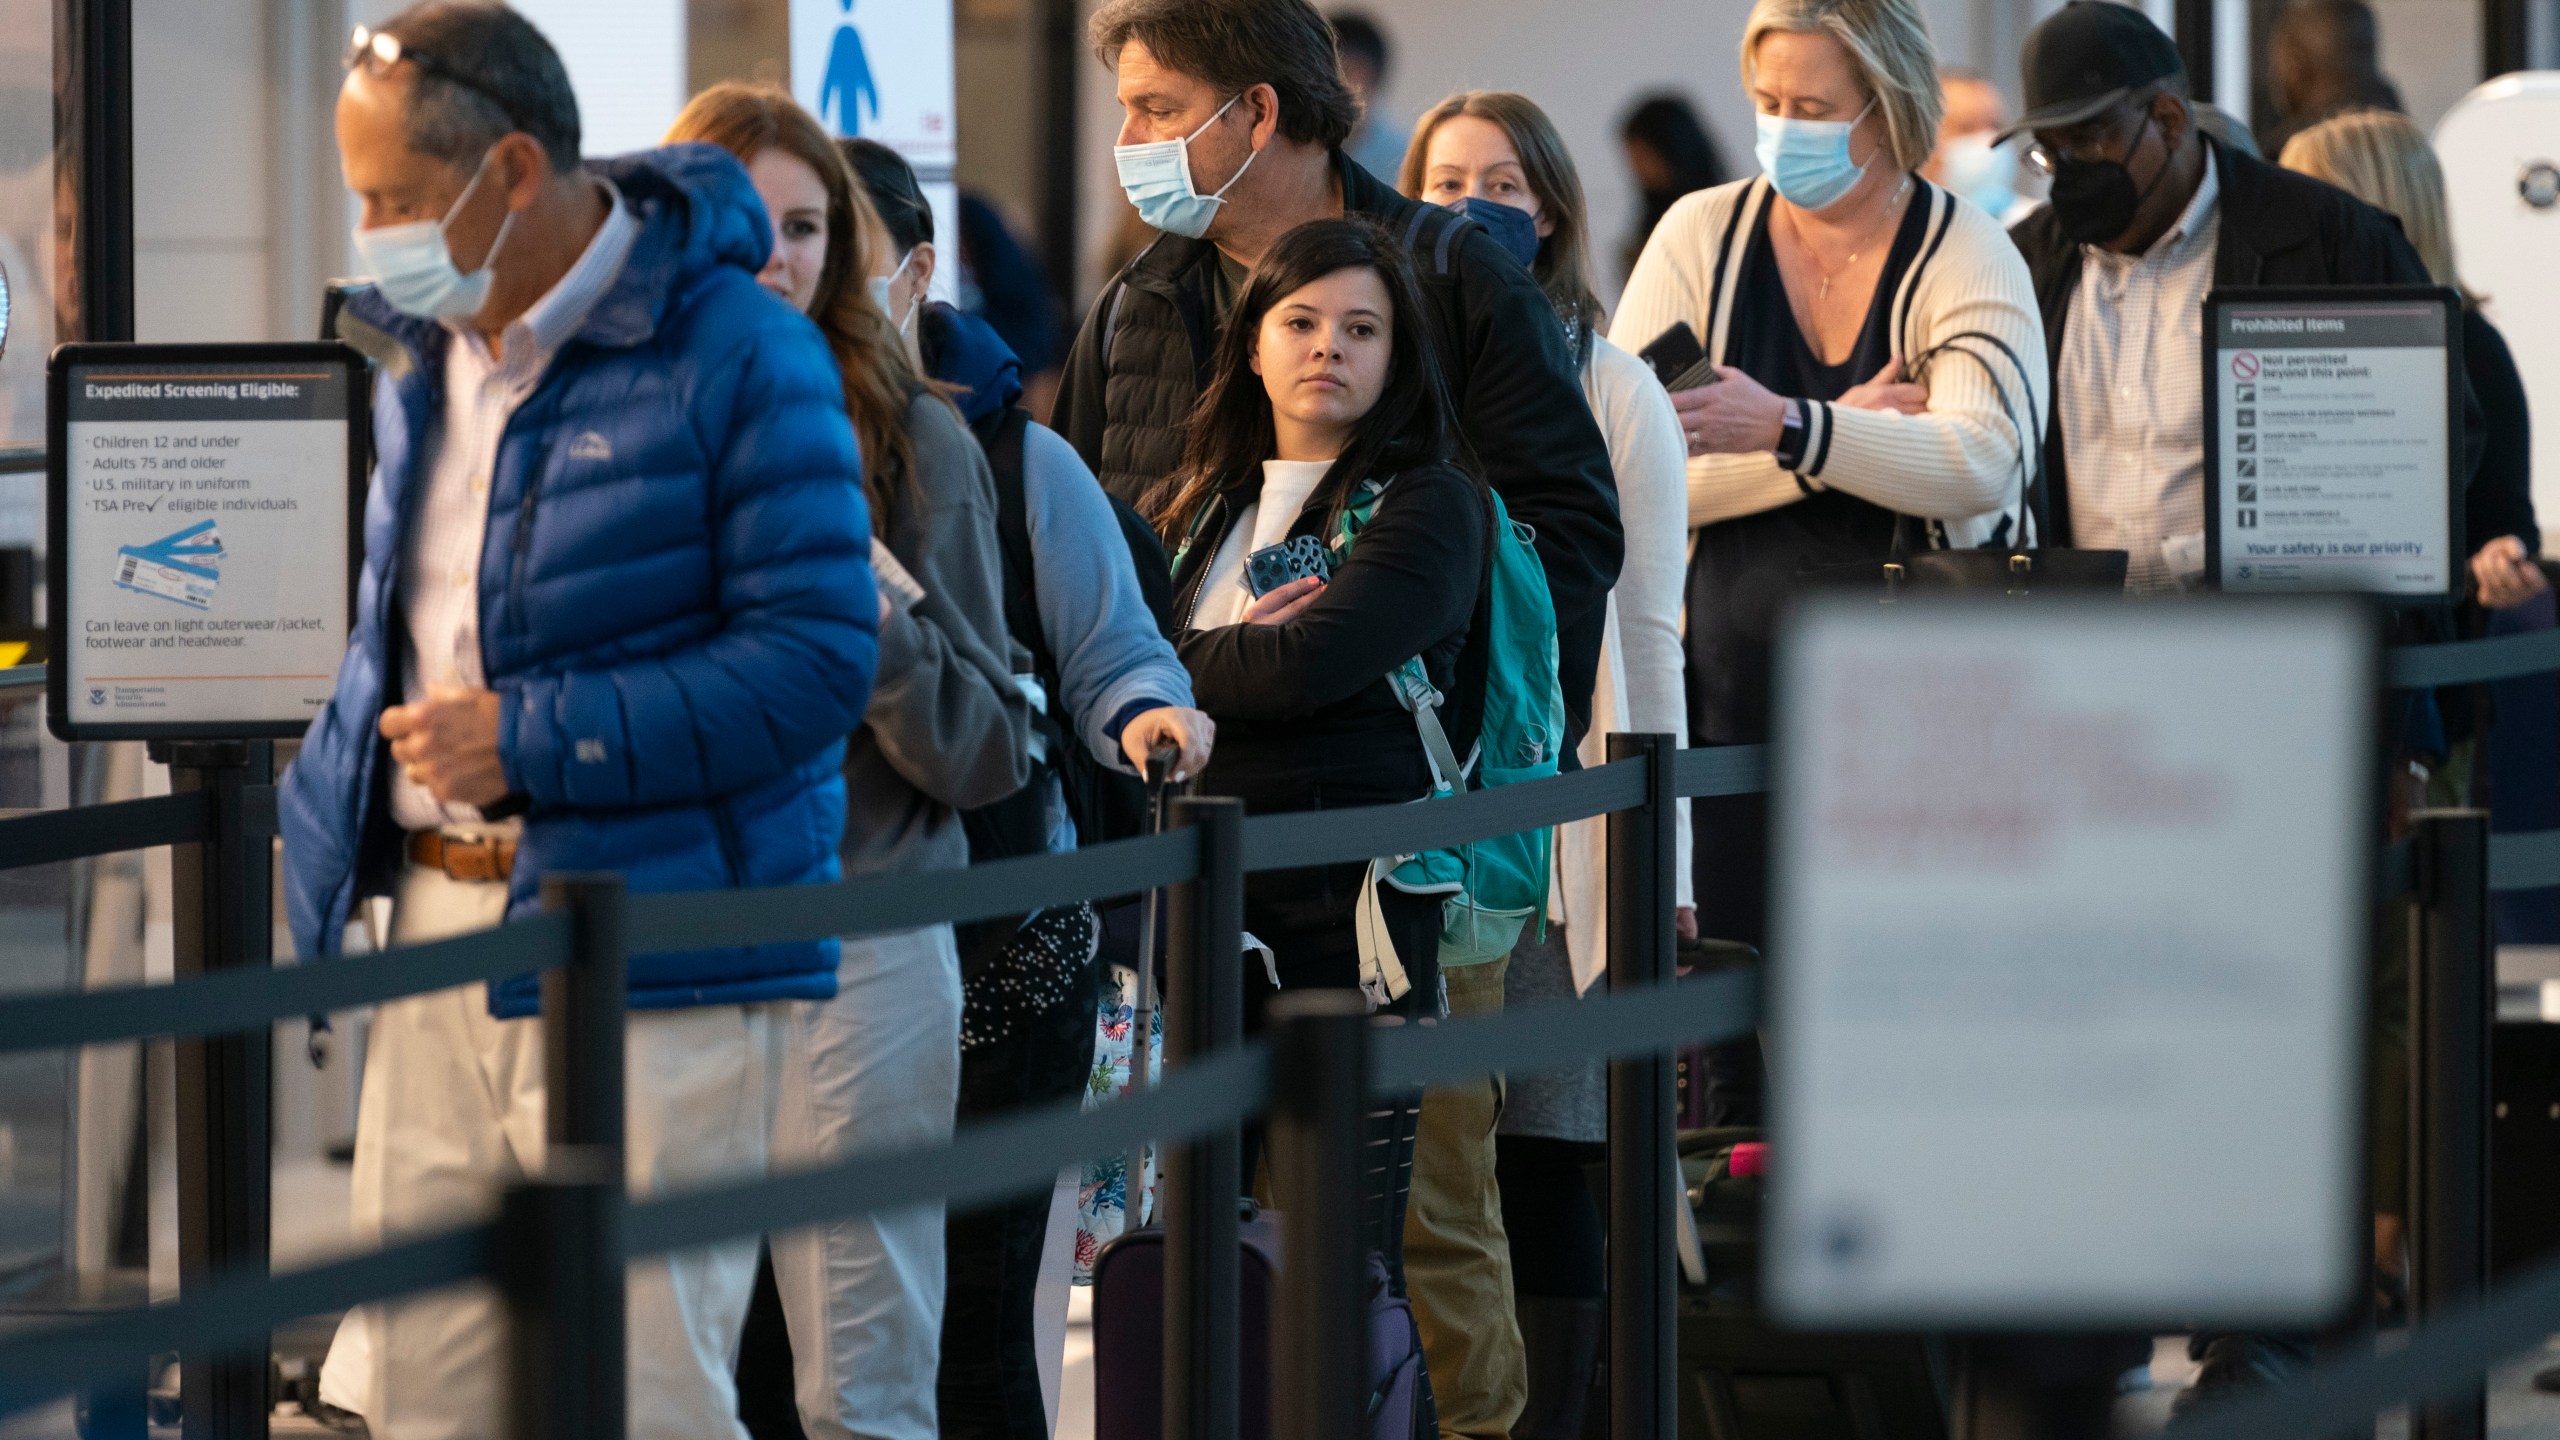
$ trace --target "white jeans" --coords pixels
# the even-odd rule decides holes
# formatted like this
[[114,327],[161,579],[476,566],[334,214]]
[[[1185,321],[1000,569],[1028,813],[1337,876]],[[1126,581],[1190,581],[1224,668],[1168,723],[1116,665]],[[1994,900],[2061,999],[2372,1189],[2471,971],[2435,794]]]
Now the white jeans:
[[[509,1185],[539,1171],[546,1124],[540,1020],[492,1018],[483,986],[473,985],[387,1002],[377,1013],[366,1058],[352,1189],[353,1224],[359,1240],[378,1243],[488,1217]],[[626,1156],[630,1190],[640,1196],[766,1174],[784,1005],[719,1006],[631,1012],[626,1034]],[[505,1433],[507,1361],[505,1309],[493,1286],[473,1282],[351,1313],[332,1355],[370,1356],[370,1375],[359,1381],[334,1366],[378,1440],[491,1440]],[[629,1434],[636,1440],[743,1440],[732,1370],[757,1263],[755,1241],[748,1238],[628,1266]],[[503,917],[507,886],[459,881],[413,865],[401,879],[393,925],[394,943],[416,943],[495,926]]]
[[[793,1008],[783,1026],[786,1038],[774,1150],[776,1170],[828,1163],[864,1151],[947,1141],[954,1129],[962,1000],[956,945],[948,925],[844,943],[836,999]],[[938,1202],[770,1236],[774,1271],[793,1351],[798,1410],[810,1440],[934,1440],[938,1429],[935,1393],[945,1289],[944,1207]]]

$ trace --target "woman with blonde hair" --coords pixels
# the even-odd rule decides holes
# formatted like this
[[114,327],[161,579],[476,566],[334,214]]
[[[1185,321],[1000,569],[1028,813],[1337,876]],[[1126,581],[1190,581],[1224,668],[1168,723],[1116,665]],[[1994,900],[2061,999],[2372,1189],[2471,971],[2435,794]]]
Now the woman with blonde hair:
[[2464,301],[2462,346],[2466,373],[2485,413],[2486,454],[2465,495],[2465,536],[2476,547],[2470,565],[2480,603],[2491,609],[2512,609],[2548,587],[2538,566],[2539,538],[2530,487],[2530,423],[2526,397],[2513,357],[2503,337],[2481,312],[2480,298],[2463,287],[2454,259],[2447,220],[2441,167],[2423,131],[2402,113],[2364,109],[2339,115],[2293,135],[2278,158],[2281,166],[2337,186],[2397,218],[2435,283],[2459,290]]
[[[1606,1071],[1595,1063],[1433,1090],[1425,1096],[1405,1239],[1407,1265],[1445,1423],[1498,1396],[1517,1440],[1580,1435],[1582,1402],[1597,1352],[1602,1288],[1600,1218],[1582,1174],[1605,1137]],[[1602,764],[1609,731],[1686,733],[1679,630],[1686,529],[1686,450],[1669,395],[1646,365],[1600,333],[1607,317],[1591,286],[1587,204],[1575,164],[1548,116],[1523,94],[1472,90],[1447,97],[1419,120],[1399,173],[1400,191],[1476,218],[1523,264],[1557,308],[1616,477],[1627,554],[1608,603],[1592,722],[1580,750],[1584,765]],[[1573,999],[1596,979],[1606,959],[1603,823],[1594,819],[1561,828],[1549,927],[1542,941],[1525,936],[1509,960],[1443,972],[1453,1015],[1497,1013],[1507,1005]],[[1696,935],[1687,862],[1691,831],[1684,811],[1677,824],[1679,929]],[[1445,1283],[1455,1304],[1425,1305]],[[1454,1424],[1461,1435],[1503,1429]],[[1501,1323],[1516,1313],[1517,1342]]]
[[[1713,380],[1672,395],[1687,442],[1688,519],[1694,536],[1686,599],[1690,744],[1745,745],[1767,740],[1772,628],[1781,603],[1807,569],[1883,562],[1898,548],[2013,540],[2049,403],[2044,329],[2025,261],[1995,219],[1915,174],[1933,149],[1941,104],[1935,56],[1917,0],[1758,0],[1741,39],[1741,77],[1755,107],[1761,176],[1691,195],[1674,205],[1638,260],[1610,331],[1617,343],[1638,353],[1680,324],[1690,327],[1715,365]],[[1695,858],[1699,926],[1706,934],[1758,944],[1764,939],[1765,797],[1698,801]],[[1757,1064],[1748,1043],[1713,1056],[1706,1091],[1714,1123],[1757,1123]]]
[[[1028,701],[1012,677],[989,466],[952,404],[924,383],[896,326],[871,297],[872,254],[885,233],[830,137],[788,94],[774,87],[722,83],[694,97],[666,138],[719,145],[745,163],[773,225],[772,253],[758,280],[815,322],[839,362],[846,408],[860,445],[882,579],[879,685],[846,754],[847,812],[841,851],[847,877],[966,866],[970,855],[959,812],[1005,799],[1030,779]],[[947,1141],[954,1127],[963,1000],[958,956],[950,925],[844,942],[835,1000],[794,1008],[784,1034],[775,1164],[821,1164],[861,1150]],[[930,1440],[938,1433],[935,1387],[945,1283],[943,1208],[939,1204],[839,1220],[769,1238],[803,1429],[812,1437]],[[751,1366],[773,1349],[751,1326],[745,1350]]]

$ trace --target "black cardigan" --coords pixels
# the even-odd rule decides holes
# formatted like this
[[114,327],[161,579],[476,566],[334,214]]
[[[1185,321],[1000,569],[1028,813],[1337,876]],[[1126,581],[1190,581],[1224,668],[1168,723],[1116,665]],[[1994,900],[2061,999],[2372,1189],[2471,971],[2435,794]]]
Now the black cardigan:
[[[1196,703],[1218,723],[1218,740],[1203,786],[1215,793],[1243,794],[1254,809],[1303,808],[1280,792],[1297,790],[1292,777],[1320,788],[1328,776],[1380,793],[1362,800],[1412,799],[1422,752],[1413,721],[1385,677],[1407,659],[1420,654],[1433,684],[1449,696],[1450,739],[1463,753],[1474,732],[1458,693],[1460,662],[1482,596],[1490,511],[1480,483],[1451,465],[1408,470],[1394,478],[1322,595],[1297,618],[1277,626],[1241,624],[1179,633],[1176,647],[1192,677]],[[1218,500],[1174,571],[1177,623],[1187,624],[1212,560],[1233,522],[1234,509]],[[1329,508],[1311,503],[1289,533],[1318,535]]]

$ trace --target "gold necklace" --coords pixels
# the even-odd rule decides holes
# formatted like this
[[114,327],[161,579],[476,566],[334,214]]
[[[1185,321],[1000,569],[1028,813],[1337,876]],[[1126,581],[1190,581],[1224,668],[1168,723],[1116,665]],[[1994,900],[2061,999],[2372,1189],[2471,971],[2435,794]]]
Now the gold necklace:
[[1826,302],[1836,276],[1854,267],[1863,252],[1890,221],[1896,208],[1910,189],[1911,179],[1908,174],[1886,204],[1877,226],[1859,240],[1859,249],[1852,251],[1839,267],[1826,269],[1822,264],[1818,250],[1811,244],[1800,223],[1796,227],[1807,252],[1814,259],[1821,278],[1816,304]]

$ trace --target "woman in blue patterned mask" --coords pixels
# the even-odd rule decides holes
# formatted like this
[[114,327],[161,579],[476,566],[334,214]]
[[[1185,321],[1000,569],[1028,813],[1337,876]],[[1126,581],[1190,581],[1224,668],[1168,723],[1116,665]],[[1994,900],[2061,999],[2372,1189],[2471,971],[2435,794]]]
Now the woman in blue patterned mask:
[[[1424,1332],[1445,1422],[1501,1367],[1527,1382],[1510,1433],[1521,1438],[1578,1435],[1600,1336],[1601,1221],[1582,1172],[1605,1140],[1606,1071],[1598,1064],[1435,1089],[1425,1094],[1405,1243],[1419,1288],[1509,1263],[1510,1284],[1481,1283],[1465,1293],[1474,1321],[1462,1337]],[[1610,600],[1591,723],[1580,750],[1584,765],[1602,764],[1609,732],[1686,733],[1679,626],[1686,539],[1686,451],[1669,394],[1644,363],[1599,333],[1608,318],[1591,285],[1586,203],[1577,170],[1551,120],[1526,95],[1474,90],[1448,97],[1420,119],[1398,175],[1404,194],[1465,212],[1502,240],[1555,304],[1615,474],[1627,552]],[[1444,971],[1453,1015],[1499,1013],[1505,1006],[1573,999],[1596,980],[1606,958],[1602,820],[1560,828],[1549,919],[1543,938],[1525,934],[1508,960]],[[1679,933],[1697,935],[1686,868],[1691,834],[1685,811],[1677,824]],[[1505,1330],[1516,1309],[1517,1340]],[[1514,1250],[1509,1234],[1532,1239]]]

